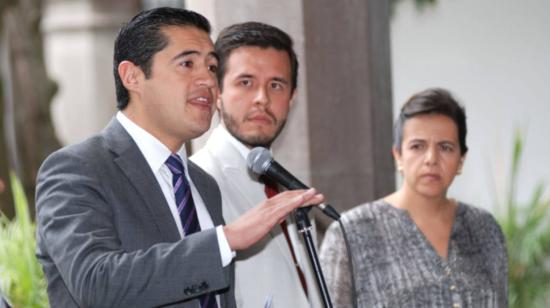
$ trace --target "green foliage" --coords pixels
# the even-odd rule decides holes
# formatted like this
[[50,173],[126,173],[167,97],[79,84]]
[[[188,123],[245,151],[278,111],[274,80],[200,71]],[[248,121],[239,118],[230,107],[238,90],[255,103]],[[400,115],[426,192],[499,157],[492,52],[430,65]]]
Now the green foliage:
[[496,216],[505,235],[507,241],[509,264],[509,307],[548,307],[550,302],[550,272],[548,266],[550,259],[550,198],[544,198],[545,187],[544,183],[539,183],[535,188],[530,199],[527,204],[519,204],[516,196],[519,166],[524,145],[520,134],[516,132],[513,154],[510,179],[506,203],[506,208]]
[[16,216],[12,221],[8,220],[4,215],[0,216],[0,286],[3,292],[8,298],[12,307],[48,307],[48,301],[46,291],[46,284],[42,270],[35,256],[35,227],[31,220],[26,198],[20,182],[12,174],[12,186],[14,195]]

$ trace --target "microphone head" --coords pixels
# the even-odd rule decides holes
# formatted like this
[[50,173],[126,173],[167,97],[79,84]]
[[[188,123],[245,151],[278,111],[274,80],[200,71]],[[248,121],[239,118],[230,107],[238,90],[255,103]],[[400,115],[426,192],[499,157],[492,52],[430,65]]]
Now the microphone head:
[[254,147],[250,152],[247,157],[247,165],[249,169],[256,174],[263,175],[268,169],[270,164],[273,159],[270,151],[263,147]]

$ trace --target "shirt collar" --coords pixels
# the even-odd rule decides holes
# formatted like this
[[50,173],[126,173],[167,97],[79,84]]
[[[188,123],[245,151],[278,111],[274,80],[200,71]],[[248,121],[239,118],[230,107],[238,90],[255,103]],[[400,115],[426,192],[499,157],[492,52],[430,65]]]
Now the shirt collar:
[[241,154],[245,161],[247,160],[247,157],[251,150],[245,145],[228,132],[224,125],[222,124],[221,124],[215,129],[218,130],[220,134],[230,142],[238,151]]
[[[116,113],[116,118],[129,134],[136,144],[145,158],[152,171],[157,173],[172,153],[166,146],[155,137],[132,121],[120,111]],[[182,159],[185,170],[187,170],[187,155],[185,149],[185,145],[182,146],[177,153]]]

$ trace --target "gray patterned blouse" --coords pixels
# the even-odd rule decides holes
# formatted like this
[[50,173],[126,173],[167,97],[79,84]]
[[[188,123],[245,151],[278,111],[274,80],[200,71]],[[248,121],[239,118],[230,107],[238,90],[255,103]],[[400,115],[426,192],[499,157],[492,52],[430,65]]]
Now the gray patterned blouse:
[[[504,237],[498,224],[488,212],[459,202],[451,233],[447,260],[442,259],[417,227],[410,217],[407,211],[396,208],[382,200],[373,202],[361,205],[345,213],[341,218],[346,229],[352,251],[358,307],[507,307],[507,255]],[[349,260],[339,225],[336,221],[328,229],[321,247],[320,259],[334,307],[352,307],[351,282],[348,264]]]

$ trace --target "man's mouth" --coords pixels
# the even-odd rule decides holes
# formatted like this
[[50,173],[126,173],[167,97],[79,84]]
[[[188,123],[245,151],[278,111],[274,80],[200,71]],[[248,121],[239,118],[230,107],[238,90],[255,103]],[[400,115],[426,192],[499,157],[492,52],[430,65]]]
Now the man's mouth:
[[273,124],[278,123],[276,119],[273,115],[266,111],[255,111],[246,116],[245,120],[248,121],[257,123],[268,124]]
[[274,122],[273,119],[266,114],[258,114],[256,115],[255,115],[247,117],[247,119],[248,121],[261,123],[270,124],[273,122]]
[[203,93],[195,95],[188,99],[188,102],[193,105],[195,105],[199,107],[211,109],[212,108],[213,100],[211,95],[206,93]]

